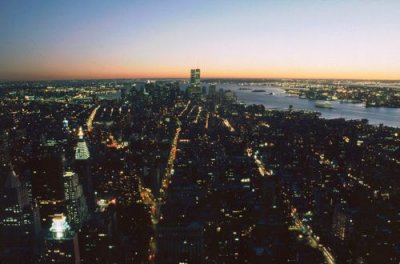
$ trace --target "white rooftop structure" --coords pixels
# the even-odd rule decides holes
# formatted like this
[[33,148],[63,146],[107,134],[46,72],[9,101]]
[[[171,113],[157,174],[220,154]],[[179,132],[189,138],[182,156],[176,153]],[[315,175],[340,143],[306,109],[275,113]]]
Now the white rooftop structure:
[[65,232],[69,231],[70,230],[70,226],[68,224],[66,220],[66,217],[62,214],[55,214],[52,220],[52,224],[50,228],[50,231],[54,233],[55,233],[55,237],[61,239],[65,236]]

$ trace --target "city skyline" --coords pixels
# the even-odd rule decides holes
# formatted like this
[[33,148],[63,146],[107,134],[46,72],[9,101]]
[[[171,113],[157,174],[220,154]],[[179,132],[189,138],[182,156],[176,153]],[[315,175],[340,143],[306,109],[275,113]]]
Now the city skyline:
[[394,82],[336,82],[325,80],[223,80],[201,83],[202,69],[188,69],[189,80],[115,80],[19,82],[2,82],[0,108],[0,263],[140,263],[155,264],[188,263],[192,264],[239,263],[399,263],[400,256],[398,235],[400,184],[396,177],[400,172],[399,148],[400,138],[400,103],[399,84]]
[[84,3],[44,1],[40,3],[18,1],[0,2],[0,21],[3,25],[0,46],[0,80],[82,79],[133,78],[187,78],[187,68],[202,68],[202,78],[242,78],[383,79],[400,80],[400,38],[398,32],[400,19],[395,12],[400,8],[400,3],[396,1],[377,2],[373,1],[299,1],[295,3],[288,1],[255,1],[251,3],[240,1],[233,3],[226,1],[136,1],[102,2],[88,1]]

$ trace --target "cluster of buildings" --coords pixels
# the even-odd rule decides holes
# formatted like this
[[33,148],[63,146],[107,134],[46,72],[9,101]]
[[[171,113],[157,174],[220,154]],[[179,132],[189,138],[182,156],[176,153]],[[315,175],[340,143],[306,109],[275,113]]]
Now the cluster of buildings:
[[276,111],[266,110],[261,106],[238,106],[226,109],[223,116],[244,135],[248,135],[246,142],[250,143],[253,149],[258,151],[262,161],[274,170],[279,179],[284,202],[292,219],[292,229],[306,237],[311,246],[316,246],[329,259],[335,259],[337,263],[374,263],[381,261],[394,264],[399,259],[399,245],[397,241],[399,216],[397,211],[399,187],[396,177],[399,172],[399,129],[389,127],[368,125],[366,120],[354,121],[320,119],[317,114],[298,111]]
[[331,84],[327,85],[323,85],[313,86],[303,90],[289,90],[295,92],[302,98],[317,100],[338,100],[344,103],[364,103],[368,107],[391,107],[396,108],[400,107],[400,91],[399,87],[387,87],[382,84],[376,84],[371,86],[359,84]]
[[0,110],[0,260],[6,263],[311,263],[398,263],[400,254],[398,201],[400,186],[396,177],[400,172],[400,130],[394,128],[368,125],[366,121],[324,120],[318,114],[294,110],[266,110],[263,106],[238,104],[233,91],[218,89],[217,84],[205,84],[200,81],[200,69],[192,69],[189,83],[178,81],[115,80],[20,84],[1,88]]

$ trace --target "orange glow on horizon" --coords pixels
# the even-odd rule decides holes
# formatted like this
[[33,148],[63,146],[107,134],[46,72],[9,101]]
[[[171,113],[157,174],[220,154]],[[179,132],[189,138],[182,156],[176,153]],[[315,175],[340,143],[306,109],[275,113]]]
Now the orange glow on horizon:
[[144,71],[132,70],[118,68],[106,70],[102,69],[97,71],[96,69],[74,71],[74,70],[55,71],[46,73],[40,72],[41,73],[10,74],[8,80],[51,80],[74,79],[159,79],[166,78],[189,79],[189,72],[190,68],[201,68],[201,79],[234,78],[275,79],[347,79],[383,80],[400,80],[400,72],[388,71],[384,72],[363,70],[324,71],[298,70],[274,70],[270,69],[266,70],[252,70],[248,69],[238,70],[226,70],[210,69],[198,67],[177,68],[161,69],[151,69]]

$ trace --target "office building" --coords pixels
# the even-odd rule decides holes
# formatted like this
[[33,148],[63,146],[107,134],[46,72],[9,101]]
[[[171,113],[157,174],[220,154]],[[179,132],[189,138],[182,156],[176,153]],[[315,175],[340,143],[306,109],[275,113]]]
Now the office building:
[[52,219],[52,223],[50,228],[48,232],[45,237],[44,246],[40,259],[39,263],[69,263],[80,264],[80,252],[79,248],[78,237],[76,233],[72,231],[67,221],[66,217],[62,214],[55,214]]
[[64,184],[63,180],[65,156],[56,149],[54,148],[49,148],[45,153],[43,149],[42,152],[32,160],[31,168],[32,178],[32,197],[33,201],[37,202],[39,207],[41,219],[42,228],[48,228],[51,223],[52,216],[56,213],[64,211]]
[[198,86],[199,88],[200,84],[200,69],[191,69],[191,75],[190,84],[193,86]]
[[71,225],[77,228],[79,228],[86,219],[87,217],[87,208],[86,201],[78,176],[75,172],[69,171],[64,172],[64,186],[65,200],[66,212],[67,218]]
[[189,94],[192,96],[200,96],[202,92],[201,88],[200,77],[200,69],[191,69],[190,84],[190,85],[188,88]]

